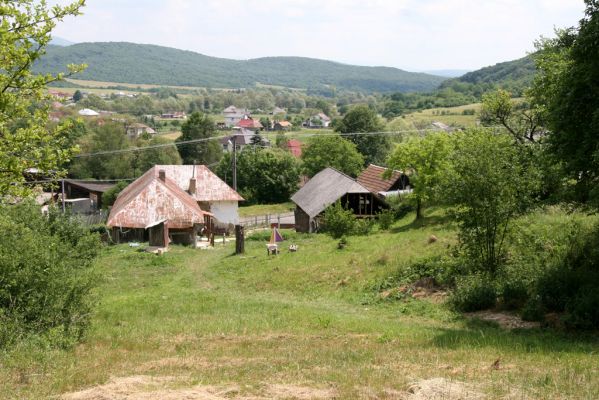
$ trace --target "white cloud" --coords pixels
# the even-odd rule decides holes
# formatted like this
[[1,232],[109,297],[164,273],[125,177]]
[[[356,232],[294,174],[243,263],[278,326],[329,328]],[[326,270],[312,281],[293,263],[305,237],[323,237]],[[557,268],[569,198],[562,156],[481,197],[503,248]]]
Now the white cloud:
[[241,59],[264,56],[287,55],[315,57],[366,65],[386,65],[412,70],[452,68],[474,68],[520,57],[533,48],[533,41],[541,35],[551,35],[554,26],[574,26],[582,16],[584,6],[583,1],[545,0],[260,0],[89,0],[84,16],[69,19],[57,28],[56,35],[75,41],[127,41],[158,44],[195,51],[214,56]]

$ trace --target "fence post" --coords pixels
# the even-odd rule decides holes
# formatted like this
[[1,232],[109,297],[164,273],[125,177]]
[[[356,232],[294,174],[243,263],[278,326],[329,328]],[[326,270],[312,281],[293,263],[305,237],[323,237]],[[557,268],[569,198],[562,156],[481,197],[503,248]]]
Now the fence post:
[[235,225],[235,230],[236,244],[235,249],[236,247],[236,254],[240,254],[244,253],[244,227],[240,225]]
[[279,221],[281,221],[281,217],[279,213],[277,216],[277,228],[280,229],[281,222]]

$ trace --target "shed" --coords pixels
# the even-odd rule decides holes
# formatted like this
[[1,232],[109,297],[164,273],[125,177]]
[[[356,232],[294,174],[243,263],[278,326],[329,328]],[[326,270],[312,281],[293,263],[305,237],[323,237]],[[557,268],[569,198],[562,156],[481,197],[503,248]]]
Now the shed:
[[102,197],[103,193],[115,186],[115,183],[94,181],[92,180],[86,180],[64,179],[65,194],[65,198],[69,199],[82,198],[89,198],[91,201],[91,209],[99,210],[102,206]]
[[290,198],[296,205],[295,214],[296,232],[314,232],[318,230],[320,216],[326,208],[339,200],[346,209],[350,209],[358,217],[372,217],[388,206],[376,195],[350,177],[332,168],[326,168],[318,173],[311,179],[297,192]]
[[153,168],[129,185],[121,192],[112,208],[106,225],[112,228],[118,242],[121,230],[133,230],[145,232],[149,228],[163,224],[168,231],[168,235],[175,241],[188,244],[195,244],[198,230],[203,227],[211,224],[211,214],[202,210],[194,199],[177,185],[173,180],[166,178],[165,170],[160,170],[156,175]]

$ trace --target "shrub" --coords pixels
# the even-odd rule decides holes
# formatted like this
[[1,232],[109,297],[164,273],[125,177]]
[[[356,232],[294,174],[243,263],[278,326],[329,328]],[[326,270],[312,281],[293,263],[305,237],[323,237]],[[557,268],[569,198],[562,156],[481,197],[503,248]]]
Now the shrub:
[[369,234],[372,230],[374,226],[374,220],[369,218],[363,218],[365,219],[361,219],[355,220],[353,232],[355,235],[364,236]]
[[345,210],[339,200],[336,203],[328,207],[325,211],[321,229],[332,237],[336,239],[349,235],[354,232],[356,224],[355,216],[353,214],[351,210]]
[[564,319],[564,322],[567,327],[574,329],[581,329],[592,330],[599,329],[599,292],[596,287],[587,286],[568,301],[566,308],[566,315]]
[[495,306],[497,297],[496,290],[491,280],[487,277],[481,274],[476,274],[458,278],[456,286],[451,296],[451,302],[456,309],[465,312],[470,312],[488,309]]
[[390,210],[385,210],[381,211],[378,215],[378,223],[381,229],[384,230],[388,230],[392,225],[395,219],[395,215],[393,211],[394,210],[388,209]]
[[129,183],[125,181],[119,181],[116,185],[108,190],[102,194],[102,208],[107,209],[114,204],[120,192],[127,187]]
[[15,206],[0,207],[0,302],[0,346],[7,346],[25,336],[35,334],[48,337],[51,342],[63,345],[71,343],[82,336],[88,324],[92,304],[89,293],[96,281],[91,265],[99,249],[98,234],[92,234],[73,218],[61,214],[52,208],[48,216],[42,215],[35,204],[22,204]]

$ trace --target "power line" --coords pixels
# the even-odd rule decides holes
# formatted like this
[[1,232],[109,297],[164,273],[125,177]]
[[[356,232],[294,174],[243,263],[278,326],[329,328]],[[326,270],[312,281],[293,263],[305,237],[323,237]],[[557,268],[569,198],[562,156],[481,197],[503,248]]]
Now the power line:
[[[76,155],[72,158],[82,158],[106,155],[120,154],[174,146],[180,146],[214,140],[229,138],[233,136],[243,136],[240,134],[231,134],[233,135],[217,136],[178,142],[160,144],[141,147],[135,147],[124,149],[110,150],[91,153],[87,153]],[[365,136],[385,135],[390,136],[401,135],[407,133],[420,133],[433,131],[437,132],[439,129],[430,128],[428,129],[418,129],[398,131],[361,132],[349,133],[326,132],[312,133],[306,132],[290,133],[290,136],[338,136],[345,137],[367,135]]]

